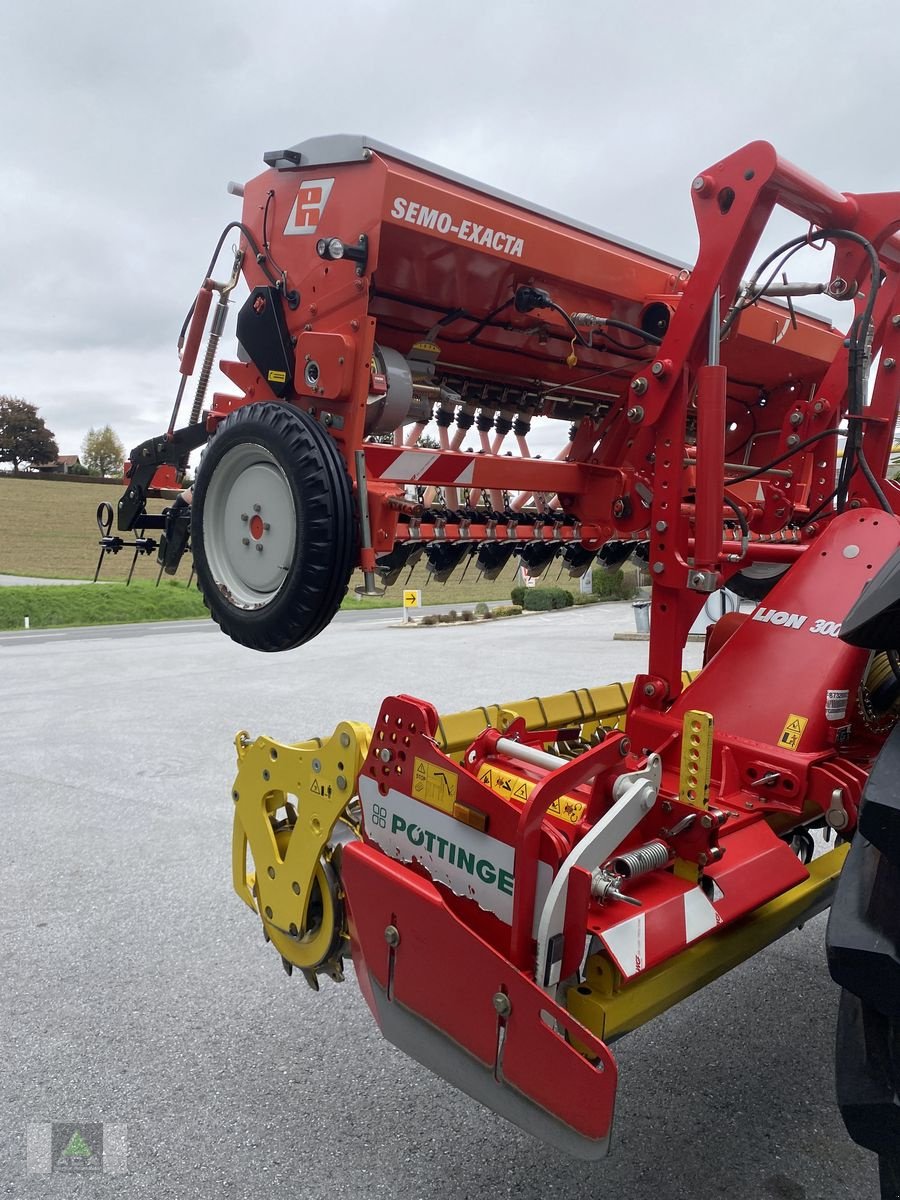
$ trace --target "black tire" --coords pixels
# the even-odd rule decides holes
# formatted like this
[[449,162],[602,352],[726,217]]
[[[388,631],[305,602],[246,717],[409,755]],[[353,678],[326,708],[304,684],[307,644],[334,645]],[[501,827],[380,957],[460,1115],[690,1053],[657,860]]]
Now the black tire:
[[756,602],[761,601],[781,579],[788,567],[777,564],[757,564],[731,576],[725,584],[726,588],[745,600]]
[[[263,402],[240,407],[220,424],[201,459],[193,491],[191,531],[194,560],[200,591],[214,621],[235,641],[258,651],[275,652],[297,647],[317,636],[331,621],[343,600],[357,555],[357,530],[351,483],[337,444],[308,414],[285,403]],[[267,503],[276,522],[263,523]]]

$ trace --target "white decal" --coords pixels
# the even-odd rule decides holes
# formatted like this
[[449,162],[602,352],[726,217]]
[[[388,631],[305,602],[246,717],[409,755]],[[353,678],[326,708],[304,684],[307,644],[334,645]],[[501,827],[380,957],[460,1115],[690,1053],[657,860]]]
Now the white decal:
[[708,932],[722,922],[709,900],[701,888],[696,887],[684,894],[685,933],[686,941],[689,943]]
[[284,235],[310,235],[316,232],[334,183],[334,178],[324,178],[300,181],[298,193],[284,229]]
[[808,618],[804,615],[759,607],[754,613],[752,619],[756,621],[764,622],[779,626],[786,626],[793,629],[801,629]]
[[825,707],[826,721],[841,721],[845,719],[849,700],[849,689],[827,689],[826,694],[826,703]]
[[380,478],[387,480],[415,481],[422,477],[425,473],[438,459],[439,455],[435,453],[424,453],[420,450],[403,451],[383,473]]
[[826,621],[822,619],[817,619],[810,628],[809,632],[835,638],[839,637],[841,626],[841,622]]
[[511,233],[465,219],[456,219],[449,213],[399,196],[394,198],[390,215],[397,220],[441,233],[455,235],[458,240],[496,251],[512,257],[522,258],[524,251],[524,240]]
[[[514,864],[514,847],[392,789],[383,797],[374,781],[363,776],[359,781],[359,793],[363,809],[367,836],[392,857],[421,864],[433,879],[446,885],[457,895],[472,899],[508,924],[512,923]],[[539,862],[535,917],[536,926],[550,887],[552,873],[548,864]]]
[[646,964],[646,922],[645,915],[641,913],[601,933],[600,938],[624,975],[630,977],[642,971]]

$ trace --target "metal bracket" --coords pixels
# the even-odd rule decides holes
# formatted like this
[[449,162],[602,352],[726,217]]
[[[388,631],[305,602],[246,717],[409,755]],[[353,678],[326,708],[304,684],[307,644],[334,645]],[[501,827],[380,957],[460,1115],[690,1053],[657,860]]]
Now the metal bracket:
[[658,795],[662,776],[662,761],[658,754],[649,754],[644,768],[620,775],[613,785],[613,805],[573,849],[562,864],[551,886],[538,922],[536,980],[549,994],[558,981],[554,976],[554,968],[559,965],[549,960],[552,941],[563,932],[569,877],[574,867],[592,870],[600,866],[610,858],[621,843],[653,806]]

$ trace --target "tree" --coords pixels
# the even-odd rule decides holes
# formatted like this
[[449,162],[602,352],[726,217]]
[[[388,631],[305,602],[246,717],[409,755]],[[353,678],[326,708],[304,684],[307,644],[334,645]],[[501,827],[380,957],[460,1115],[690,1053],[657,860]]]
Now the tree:
[[95,473],[101,476],[120,474],[125,457],[125,451],[122,443],[109,424],[98,430],[90,429],[84,440],[81,454],[82,460],[91,473]]
[[16,475],[21,464],[36,465],[51,463],[57,459],[59,452],[54,436],[38,413],[35,406],[18,397],[0,395],[0,462],[10,462]]

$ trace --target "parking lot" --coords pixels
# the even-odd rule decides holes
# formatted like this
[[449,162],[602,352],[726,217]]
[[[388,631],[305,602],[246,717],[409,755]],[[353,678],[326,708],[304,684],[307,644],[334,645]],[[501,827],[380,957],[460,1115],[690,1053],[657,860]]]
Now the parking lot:
[[[232,741],[239,728],[288,740],[329,733],[338,719],[374,720],[382,696],[401,691],[428,698],[444,711],[628,678],[645,665],[646,643],[613,641],[613,632],[633,626],[630,605],[600,606],[481,625],[402,630],[386,612],[342,615],[311,646],[272,657],[242,650],[205,623],[0,635],[4,729],[3,980],[0,1002],[0,1179],[3,1195],[21,1198],[84,1192],[127,1197],[431,1197],[626,1197],[630,1200],[857,1200],[877,1193],[875,1161],[848,1141],[833,1101],[832,1042],[837,996],[824,965],[822,917],[618,1044],[620,1084],[613,1155],[589,1167],[541,1146],[424,1071],[382,1041],[353,979],[312,994],[298,974],[289,979],[230,884]],[[26,1126],[56,1120],[106,1121],[127,1127],[128,1174],[75,1181],[26,1173]],[[691,644],[685,666],[697,666],[701,647]]]

